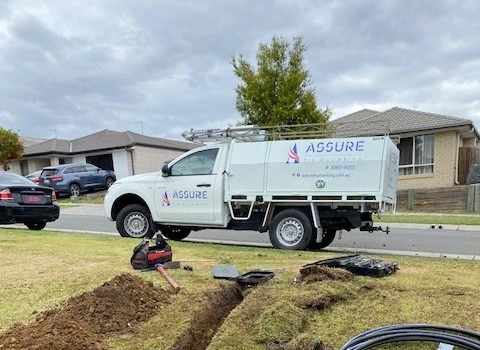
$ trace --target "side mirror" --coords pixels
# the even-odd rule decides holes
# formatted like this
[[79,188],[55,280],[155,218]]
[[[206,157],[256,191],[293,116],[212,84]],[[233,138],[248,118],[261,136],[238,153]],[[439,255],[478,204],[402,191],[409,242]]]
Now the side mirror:
[[164,177],[168,177],[170,174],[170,170],[168,166],[168,164],[164,164],[161,169],[162,173],[163,178]]

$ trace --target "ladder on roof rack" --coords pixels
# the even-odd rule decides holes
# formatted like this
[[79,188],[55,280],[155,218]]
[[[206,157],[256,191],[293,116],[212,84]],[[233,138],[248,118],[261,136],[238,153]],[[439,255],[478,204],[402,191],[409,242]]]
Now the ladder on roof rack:
[[183,132],[182,135],[186,140],[201,144],[216,142],[225,142],[235,139],[247,142],[257,141],[278,140],[305,139],[325,138],[334,137],[339,138],[361,136],[384,136],[389,135],[390,127],[389,122],[385,121],[369,121],[341,123],[333,121],[326,123],[307,124],[266,126],[261,127],[256,125],[250,125],[231,127],[223,129],[219,128],[198,130],[192,129]]
[[203,143],[229,141],[229,140],[238,139],[244,141],[263,141],[267,140],[267,136],[266,132],[255,125],[247,125],[245,126],[231,127],[224,129],[216,128],[218,129],[207,129],[199,130],[191,129],[182,133],[182,136],[187,140],[197,143]]

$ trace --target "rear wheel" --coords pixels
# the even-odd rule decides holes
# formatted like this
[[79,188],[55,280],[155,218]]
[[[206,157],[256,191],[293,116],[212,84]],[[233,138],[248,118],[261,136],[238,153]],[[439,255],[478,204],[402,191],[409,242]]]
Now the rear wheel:
[[114,182],[114,179],[112,177],[108,177],[106,180],[106,186],[107,190]]
[[314,236],[313,235],[312,240],[309,246],[309,248],[314,249],[319,249],[324,248],[328,246],[332,243],[335,238],[336,234],[336,230],[334,229],[324,229],[322,234],[322,238],[321,242],[317,243],[316,241],[316,237]]
[[40,222],[26,222],[25,225],[26,225],[28,229],[37,231],[41,230],[46,227],[46,222],[42,222],[38,221]]
[[116,226],[118,231],[122,237],[141,238],[146,237],[151,238],[155,233],[152,229],[150,222],[150,214],[149,210],[142,205],[136,204],[132,204],[123,208],[118,215],[116,219]]
[[69,192],[70,196],[79,196],[80,194],[80,186],[78,184],[74,183],[69,185]]
[[308,247],[311,240],[312,232],[312,226],[309,219],[305,213],[296,209],[287,209],[278,213],[272,220],[269,231],[270,240],[273,246],[277,248],[292,250],[302,250]]
[[181,227],[162,227],[160,230],[163,236],[167,238],[172,240],[179,241],[185,238],[190,234],[191,230],[192,229]]

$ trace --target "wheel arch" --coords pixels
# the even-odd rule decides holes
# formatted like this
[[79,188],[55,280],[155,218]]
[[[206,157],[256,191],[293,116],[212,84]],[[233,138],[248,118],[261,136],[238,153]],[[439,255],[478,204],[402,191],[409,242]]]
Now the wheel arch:
[[111,218],[115,221],[120,211],[126,206],[130,204],[138,204],[144,206],[151,214],[151,211],[147,203],[139,196],[135,194],[125,194],[116,199],[113,205],[112,204],[111,214]]
[[285,204],[275,203],[271,203],[271,207],[265,213],[263,229],[268,230],[271,223],[274,217],[279,213],[285,210],[294,209],[302,212],[307,215],[310,220],[313,228],[314,222],[312,212],[310,205],[305,203],[299,203],[297,206],[293,203]]

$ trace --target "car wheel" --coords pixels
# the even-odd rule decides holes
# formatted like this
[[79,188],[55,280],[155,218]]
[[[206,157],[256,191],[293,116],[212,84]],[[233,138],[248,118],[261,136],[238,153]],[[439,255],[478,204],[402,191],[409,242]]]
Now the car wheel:
[[291,250],[302,250],[308,247],[311,240],[312,232],[312,226],[309,219],[305,213],[296,209],[287,209],[280,212],[274,217],[270,226],[269,233],[271,243],[276,248]]
[[71,184],[70,184],[69,188],[69,192],[70,196],[79,196],[81,190],[79,185],[75,183]]
[[46,227],[46,222],[26,222],[25,225],[26,225],[28,229],[37,231],[41,230]]
[[114,179],[112,177],[108,177],[106,180],[106,186],[107,190],[114,182]]
[[150,220],[151,215],[147,208],[142,205],[136,204],[132,204],[123,208],[118,215],[116,219],[116,226],[118,231],[122,237],[140,238],[147,237],[149,238],[153,236],[155,232],[154,233],[151,227]]
[[191,230],[192,229],[181,227],[170,226],[168,227],[161,227],[160,230],[163,236],[167,238],[172,240],[179,241],[185,238],[190,234]]
[[315,235],[312,235],[312,240],[309,246],[309,248],[314,249],[319,249],[324,248],[328,246],[332,243],[335,238],[336,234],[336,230],[334,229],[326,229],[324,230],[323,231],[322,238],[321,242],[317,243]]

